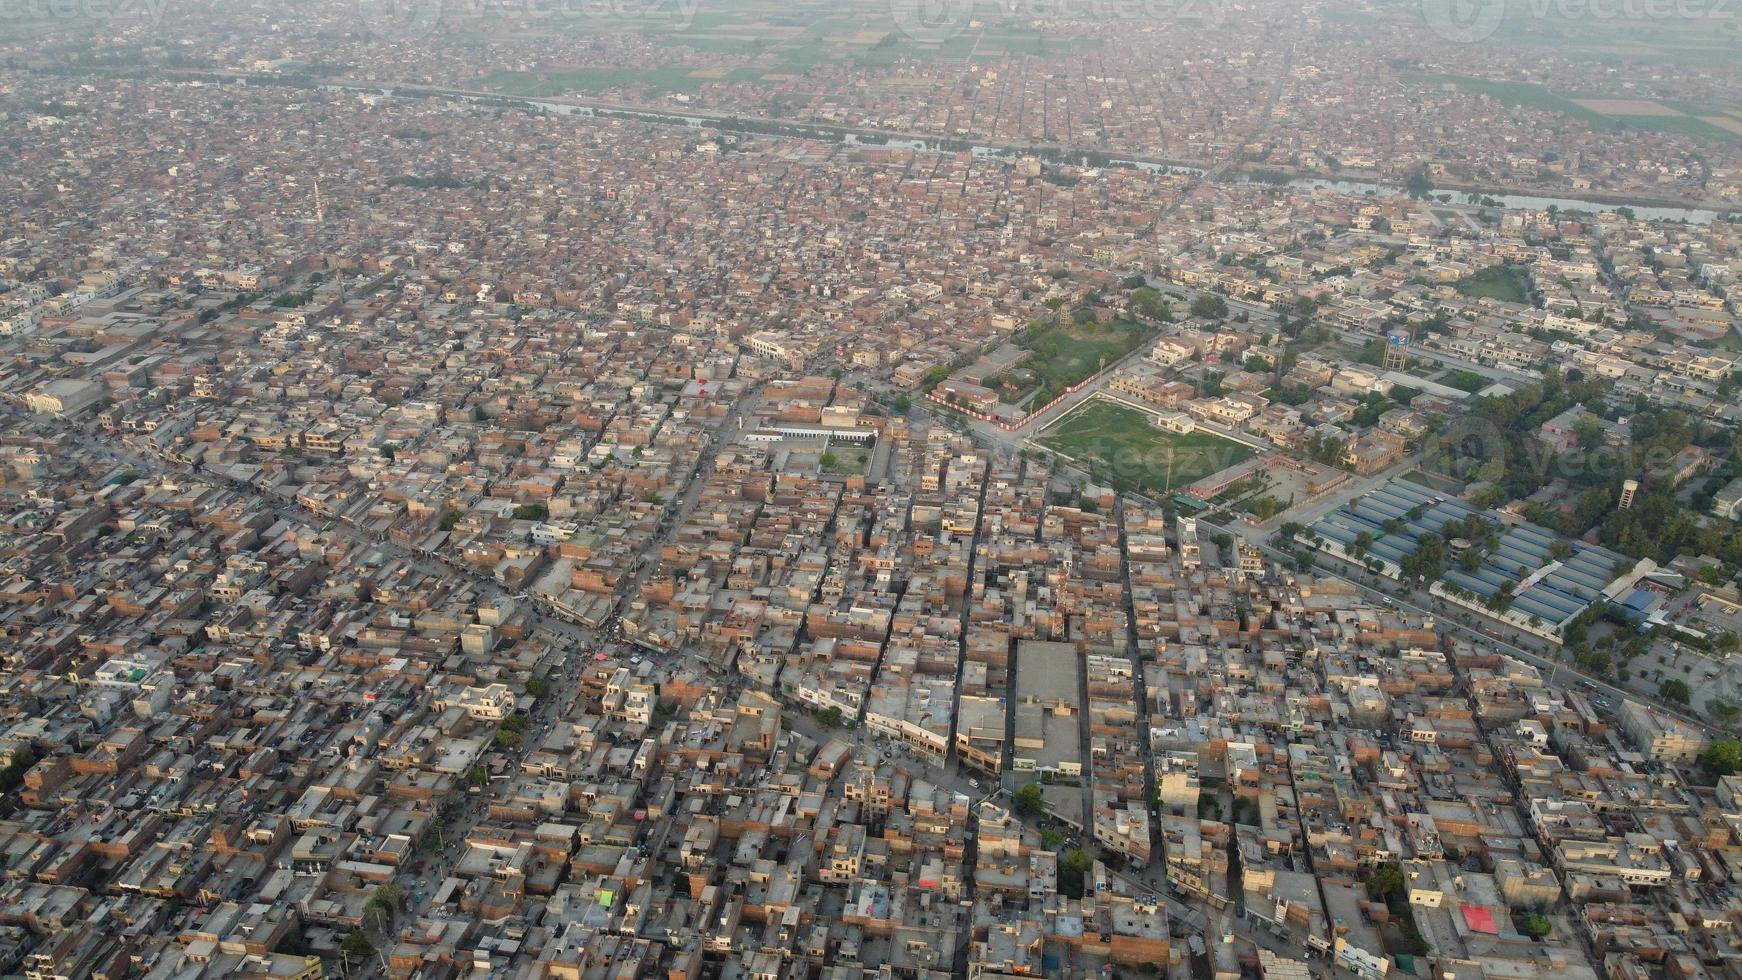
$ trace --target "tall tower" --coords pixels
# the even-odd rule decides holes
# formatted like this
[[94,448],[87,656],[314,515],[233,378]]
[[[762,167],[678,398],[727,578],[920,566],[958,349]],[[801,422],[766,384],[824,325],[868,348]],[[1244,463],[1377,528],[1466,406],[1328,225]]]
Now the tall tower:
[[1384,369],[1388,371],[1403,371],[1408,365],[1410,335],[1408,331],[1400,331],[1390,335],[1387,339],[1383,363]]
[[1630,509],[1639,485],[1637,480],[1629,479],[1624,482],[1618,503],[1618,509],[1623,510]]

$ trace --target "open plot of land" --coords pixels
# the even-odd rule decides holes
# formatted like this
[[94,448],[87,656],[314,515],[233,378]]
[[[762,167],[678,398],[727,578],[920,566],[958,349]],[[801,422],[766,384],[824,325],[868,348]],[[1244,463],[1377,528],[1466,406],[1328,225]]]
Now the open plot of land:
[[1516,304],[1529,304],[1529,282],[1527,273],[1517,267],[1508,265],[1494,265],[1462,278],[1454,286],[1460,294],[1476,298],[1489,298]]
[[866,474],[873,450],[870,446],[831,441],[827,450],[820,455],[820,462],[823,472],[831,475],[846,476],[862,476]]
[[1037,437],[1038,443],[1081,462],[1096,476],[1148,491],[1165,492],[1182,487],[1253,457],[1253,448],[1204,432],[1177,434],[1156,428],[1148,413],[1097,398],[1076,408]]
[[1491,385],[1493,381],[1481,374],[1473,371],[1462,369],[1454,369],[1447,371],[1436,379],[1438,383],[1474,394]]
[[1020,365],[1039,379],[1041,390],[1033,403],[1041,405],[1137,348],[1148,338],[1151,331],[1134,322],[1121,320],[1102,325],[1090,319],[1062,319],[1056,324],[1035,324],[1018,339],[1018,345],[1034,353]]

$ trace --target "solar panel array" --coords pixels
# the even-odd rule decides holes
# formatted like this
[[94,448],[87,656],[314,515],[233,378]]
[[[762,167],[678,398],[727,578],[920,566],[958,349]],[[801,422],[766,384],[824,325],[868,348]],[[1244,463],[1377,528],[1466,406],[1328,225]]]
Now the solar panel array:
[[[1527,588],[1520,588],[1520,583],[1553,561],[1549,547],[1561,536],[1535,524],[1502,525],[1494,513],[1477,510],[1465,502],[1398,479],[1362,495],[1310,525],[1312,531],[1349,549],[1360,533],[1367,532],[1374,540],[1367,553],[1396,565],[1415,552],[1422,535],[1443,533],[1445,523],[1479,516],[1499,533],[1496,545],[1472,572],[1449,560],[1442,579],[1486,600],[1500,593],[1503,583],[1513,583],[1512,609],[1550,624],[1563,624],[1600,597],[1603,589],[1632,561],[1605,548],[1570,541],[1574,554]],[[1395,532],[1385,529],[1390,520],[1402,523]]]

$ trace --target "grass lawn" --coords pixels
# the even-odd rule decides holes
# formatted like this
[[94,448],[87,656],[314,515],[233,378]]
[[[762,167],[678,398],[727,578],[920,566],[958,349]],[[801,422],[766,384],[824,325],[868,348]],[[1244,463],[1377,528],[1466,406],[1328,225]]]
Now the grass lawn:
[[1177,489],[1252,457],[1252,448],[1202,431],[1181,435],[1155,428],[1146,413],[1097,398],[1080,406],[1038,437],[1038,443],[1087,464],[1098,479],[1110,479],[1115,487],[1161,492]]
[[1490,298],[1517,304],[1530,305],[1528,273],[1515,266],[1503,264],[1487,267],[1459,280],[1454,286],[1460,294],[1474,298]]
[[1034,353],[1021,366],[1037,375],[1042,391],[1033,403],[1038,407],[1071,386],[1077,384],[1136,348],[1149,338],[1150,330],[1132,321],[1117,320],[1107,325],[1062,318],[1058,324],[1037,324],[1028,329],[1017,344]]
[[823,472],[830,475],[849,476],[861,476],[866,474],[873,450],[872,446],[861,446],[844,443],[832,446],[823,454],[822,463]]
[[1463,369],[1454,369],[1446,372],[1438,379],[1439,383],[1475,394],[1493,383],[1490,379],[1479,373]]

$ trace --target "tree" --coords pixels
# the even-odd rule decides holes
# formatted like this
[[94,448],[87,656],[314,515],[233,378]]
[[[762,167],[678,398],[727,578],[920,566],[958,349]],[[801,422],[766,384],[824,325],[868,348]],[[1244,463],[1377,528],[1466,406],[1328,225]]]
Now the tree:
[[518,732],[506,729],[500,729],[495,733],[494,742],[499,748],[510,749],[519,747],[523,740],[522,735]]
[[1733,774],[1742,769],[1742,743],[1732,739],[1722,739],[1711,743],[1699,754],[1699,761],[1702,766],[1713,774],[1722,776]]
[[11,761],[0,771],[0,793],[11,793],[21,784],[26,774],[38,761],[31,750],[25,749],[14,754]]
[[1418,538],[1416,549],[1409,555],[1404,557],[1400,563],[1401,569],[1405,577],[1421,577],[1425,579],[1438,579],[1443,571],[1445,554],[1444,549],[1444,540],[1439,534],[1427,533]]
[[518,520],[543,521],[548,517],[548,510],[545,505],[538,503],[530,503],[516,506],[513,511],[513,517]]
[[1371,899],[1382,900],[1404,888],[1404,879],[1400,870],[1394,865],[1387,864],[1378,868],[1366,881],[1366,889]]
[[1523,919],[1522,929],[1525,934],[1537,938],[1545,937],[1551,934],[1553,930],[1553,923],[1548,917],[1540,913],[1531,913]]
[[1708,715],[1716,723],[1722,726],[1729,726],[1734,724],[1742,713],[1742,708],[1735,703],[1725,698],[1713,698],[1705,703],[1705,709]]
[[378,917],[378,923],[383,924],[390,922],[394,914],[403,905],[404,895],[402,890],[390,883],[378,886],[370,898],[365,904],[365,916]]
[[543,677],[531,677],[525,684],[525,692],[535,698],[542,698],[548,696],[552,689],[551,683]]
[[1015,812],[1021,816],[1032,816],[1044,812],[1045,804],[1043,791],[1038,783],[1029,783],[1018,789],[1012,796]]
[[419,850],[424,853],[437,853],[442,849],[444,841],[443,834],[445,827],[445,822],[439,817],[430,822],[419,839],[418,844]]
[[440,528],[444,531],[450,531],[466,516],[463,511],[456,509],[451,509],[445,512],[440,522]]
[[466,782],[472,786],[481,787],[489,783],[489,772],[481,765],[473,765],[466,771]]
[[1065,853],[1059,861],[1058,874],[1058,892],[1070,898],[1082,898],[1085,890],[1085,880],[1088,872],[1093,868],[1094,860],[1081,849],[1074,849]]
[[1217,320],[1225,319],[1229,313],[1225,298],[1213,293],[1205,293],[1198,296],[1190,306],[1191,316]]
[[1589,451],[1602,445],[1605,435],[1605,430],[1600,420],[1594,416],[1586,414],[1580,417],[1573,423],[1573,431],[1581,448]]
[[1137,313],[1152,319],[1167,322],[1173,319],[1171,308],[1154,289],[1144,286],[1133,290],[1129,297],[1129,305]]
[[1663,700],[1686,706],[1691,700],[1691,689],[1685,681],[1674,678],[1661,681],[1659,688],[1659,695]]
[[347,963],[352,959],[365,959],[374,954],[375,948],[361,930],[356,930],[346,935],[341,946],[341,950]]
[[1326,465],[1335,466],[1343,466],[1347,440],[1315,434],[1308,440],[1307,447],[1309,456],[1315,461]]
[[1042,831],[1040,836],[1043,849],[1053,851],[1057,851],[1064,841],[1064,835],[1056,830],[1048,829]]
[[840,728],[844,719],[841,707],[831,705],[816,712],[814,716],[819,723],[828,728]]
[[1412,198],[1426,199],[1432,195],[1433,187],[1426,165],[1424,165],[1409,175],[1406,184],[1406,190]]
[[824,469],[833,469],[838,463],[838,457],[833,452],[824,452],[820,458],[820,463]]

